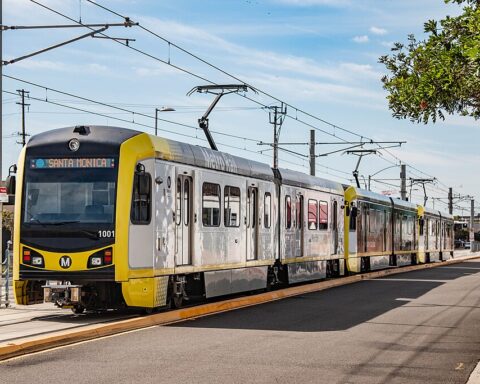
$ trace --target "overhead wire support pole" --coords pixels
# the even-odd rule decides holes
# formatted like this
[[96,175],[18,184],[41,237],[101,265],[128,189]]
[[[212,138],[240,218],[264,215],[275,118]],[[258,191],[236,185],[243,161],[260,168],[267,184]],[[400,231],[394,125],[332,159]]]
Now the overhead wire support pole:
[[310,130],[310,174],[311,176],[315,176],[316,172],[315,171],[315,162],[316,158],[315,153],[315,130]]
[[287,113],[286,107],[282,102],[281,106],[273,106],[268,108],[274,111],[269,111],[269,122],[273,125],[274,129],[273,146],[273,168],[278,170],[278,160],[279,140],[281,129],[284,119],[285,114]]
[[401,200],[406,201],[407,199],[406,179],[406,164],[401,164],[400,178],[401,180],[401,191],[400,189]]
[[22,137],[22,141],[18,144],[22,144],[22,147],[26,145],[26,136],[30,136],[26,133],[25,120],[25,107],[31,105],[25,103],[25,94],[29,95],[29,92],[23,89],[19,90],[17,90],[21,97],[21,102],[17,102],[16,104],[21,106],[22,108],[22,131],[18,133]]

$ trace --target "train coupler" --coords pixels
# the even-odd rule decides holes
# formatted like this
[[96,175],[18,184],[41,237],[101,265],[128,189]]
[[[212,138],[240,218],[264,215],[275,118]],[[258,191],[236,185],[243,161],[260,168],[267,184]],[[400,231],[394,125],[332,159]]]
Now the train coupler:
[[44,293],[44,302],[53,302],[57,307],[64,308],[71,308],[81,302],[82,294],[82,285],[60,284],[55,284],[51,283],[46,285],[42,286]]

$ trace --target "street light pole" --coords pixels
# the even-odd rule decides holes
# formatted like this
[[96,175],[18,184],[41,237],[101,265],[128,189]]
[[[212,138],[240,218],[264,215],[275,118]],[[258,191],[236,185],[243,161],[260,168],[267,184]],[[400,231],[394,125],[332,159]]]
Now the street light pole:
[[164,107],[160,108],[155,108],[155,136],[158,136],[158,113],[161,112],[170,112],[175,111],[175,109],[171,107]]

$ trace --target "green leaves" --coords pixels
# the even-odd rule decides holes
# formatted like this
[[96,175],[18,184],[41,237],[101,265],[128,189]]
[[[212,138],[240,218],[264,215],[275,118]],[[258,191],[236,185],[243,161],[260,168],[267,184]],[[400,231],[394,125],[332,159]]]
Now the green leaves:
[[445,114],[453,114],[468,115],[476,118],[480,116],[480,0],[444,0],[460,4],[466,4],[461,15],[454,17],[447,17],[441,21],[429,20],[423,25],[428,38],[424,41],[417,41],[414,35],[408,35],[408,44],[396,43],[391,50],[391,54],[379,57],[379,62],[384,64],[389,74],[382,78],[383,87],[390,93],[387,97],[393,117],[426,123],[430,120],[434,122],[439,118],[444,119]]

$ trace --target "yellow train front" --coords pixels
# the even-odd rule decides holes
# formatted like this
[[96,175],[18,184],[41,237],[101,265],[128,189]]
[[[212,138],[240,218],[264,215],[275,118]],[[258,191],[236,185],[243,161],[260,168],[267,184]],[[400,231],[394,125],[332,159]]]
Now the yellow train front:
[[[81,313],[85,308],[117,308],[125,304],[122,281],[128,281],[128,221],[130,211],[133,179],[137,184],[137,191],[151,181],[142,178],[142,169],[135,169],[138,156],[150,156],[144,137],[138,132],[116,128],[79,126],[51,131],[33,137],[21,153],[16,178],[14,257],[14,273],[15,295],[18,304],[34,304],[46,300]],[[137,212],[139,221],[145,213],[139,208]],[[140,151],[128,150],[133,146],[139,146]]]

